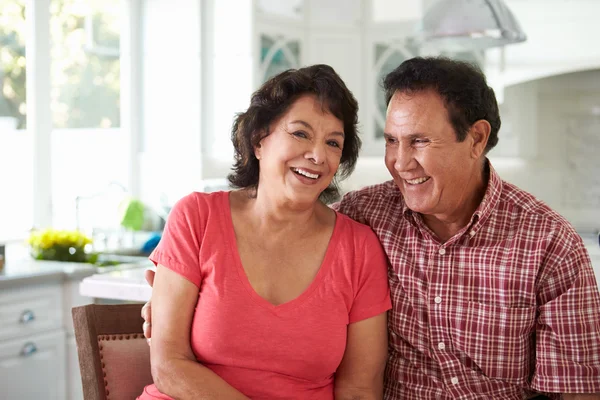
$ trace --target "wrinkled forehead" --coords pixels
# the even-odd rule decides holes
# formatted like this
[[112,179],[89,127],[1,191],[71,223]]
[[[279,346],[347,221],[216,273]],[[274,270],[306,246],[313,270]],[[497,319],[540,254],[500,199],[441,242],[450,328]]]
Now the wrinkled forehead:
[[390,101],[386,113],[386,125],[424,125],[444,123],[449,123],[449,114],[444,101],[441,96],[431,89],[427,91],[411,92],[396,92]]

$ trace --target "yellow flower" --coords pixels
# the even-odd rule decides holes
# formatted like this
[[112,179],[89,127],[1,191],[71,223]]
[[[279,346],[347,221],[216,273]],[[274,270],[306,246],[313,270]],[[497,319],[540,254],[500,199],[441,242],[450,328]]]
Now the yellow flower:
[[51,229],[44,229],[46,230],[32,232],[27,242],[34,248],[48,249],[54,246],[69,247],[75,247],[79,248],[91,243],[93,240],[86,235],[78,231],[59,230]]

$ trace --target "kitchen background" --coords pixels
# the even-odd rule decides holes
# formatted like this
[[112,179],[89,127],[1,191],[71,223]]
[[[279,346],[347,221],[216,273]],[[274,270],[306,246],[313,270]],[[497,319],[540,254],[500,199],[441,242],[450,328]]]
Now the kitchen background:
[[[0,244],[7,244],[5,266],[0,272],[0,386],[8,399],[40,398],[29,378],[35,376],[47,399],[82,398],[70,314],[71,306],[95,300],[79,295],[78,282],[99,269],[72,266],[69,273],[55,265],[34,263],[23,243],[31,228],[81,229],[93,237],[95,249],[141,247],[158,229],[171,204],[190,191],[223,189],[232,159],[230,129],[233,115],[247,107],[250,95],[266,78],[286,69],[314,63],[328,63],[336,69],[359,100],[363,151],[354,174],[341,185],[344,191],[387,180],[382,133],[385,109],[379,83],[383,76],[402,61],[417,54],[442,54],[478,63],[487,74],[501,104],[502,125],[499,146],[489,154],[493,164],[503,178],[534,194],[566,217],[584,237],[600,279],[600,253],[597,236],[600,225],[600,48],[599,0],[504,0],[527,36],[526,42],[485,50],[452,52],[419,46],[413,38],[423,16],[436,0],[0,0]],[[134,234],[124,228],[123,206],[141,203],[146,211],[143,229]],[[454,0],[476,16],[482,4],[498,1]]]

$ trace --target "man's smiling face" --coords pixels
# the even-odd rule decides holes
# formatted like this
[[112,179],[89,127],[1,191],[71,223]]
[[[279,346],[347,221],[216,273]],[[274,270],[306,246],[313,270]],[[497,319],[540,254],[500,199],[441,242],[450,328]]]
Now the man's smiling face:
[[471,197],[475,195],[474,178],[480,175],[481,161],[473,150],[475,144],[469,132],[464,141],[459,143],[443,100],[433,89],[409,94],[396,92],[390,101],[387,112],[385,130],[386,151],[385,164],[401,192],[408,207],[415,212],[443,219],[459,214],[464,207],[469,205]]

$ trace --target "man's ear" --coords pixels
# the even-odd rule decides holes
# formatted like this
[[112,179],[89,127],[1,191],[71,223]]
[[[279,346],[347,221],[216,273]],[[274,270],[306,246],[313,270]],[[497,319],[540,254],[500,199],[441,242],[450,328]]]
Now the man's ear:
[[491,129],[490,123],[486,120],[477,120],[471,127],[468,134],[471,136],[472,140],[471,156],[476,159],[481,157],[484,153],[490,135]]

